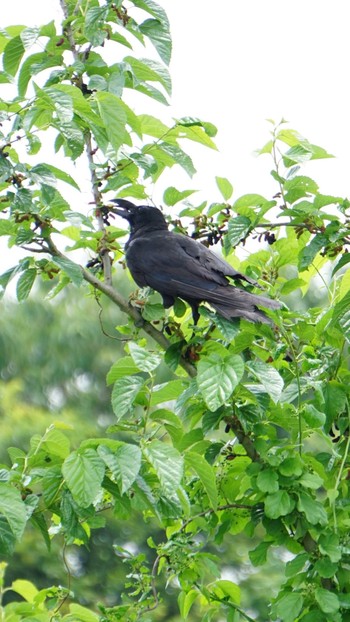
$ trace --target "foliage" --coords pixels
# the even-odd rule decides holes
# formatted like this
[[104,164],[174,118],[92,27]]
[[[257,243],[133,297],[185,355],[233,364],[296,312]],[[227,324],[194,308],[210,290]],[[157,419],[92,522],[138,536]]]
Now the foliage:
[[[284,581],[277,596],[270,593],[270,620],[349,621],[348,518],[349,391],[348,350],[349,333],[348,200],[320,193],[317,183],[304,173],[310,161],[331,156],[282,123],[274,124],[270,140],[259,152],[271,155],[277,192],[271,200],[255,193],[232,199],[232,183],[219,176],[216,184],[223,200],[195,205],[188,202],[172,224],[179,230],[192,230],[192,236],[208,245],[220,242],[227,259],[287,303],[267,326],[228,322],[203,307],[199,327],[193,328],[186,306],[179,301],[168,318],[154,293],[137,292],[128,302],[112,281],[112,264],[122,257],[121,237],[126,233],[111,224],[104,194],[112,192],[120,197],[146,198],[165,169],[178,164],[192,177],[195,167],[182,145],[188,139],[214,149],[212,124],[185,117],[168,126],[155,116],[135,113],[125,100],[127,91],[135,91],[164,104],[172,89],[168,70],[171,48],[168,20],[162,8],[150,0],[132,0],[128,9],[121,3],[61,1],[65,19],[59,32],[53,22],[39,28],[9,27],[0,33],[3,68],[0,79],[12,92],[0,105],[2,120],[0,234],[8,238],[9,248],[18,247],[26,254],[0,277],[2,289],[16,276],[18,301],[26,301],[38,276],[51,286],[51,299],[71,284],[77,298],[92,290],[103,306],[106,297],[128,316],[128,324],[118,325],[117,336],[124,342],[125,354],[114,362],[107,374],[114,420],[104,433],[86,439],[84,431],[72,448],[65,424],[58,422],[31,438],[29,450],[10,447],[11,466],[2,465],[0,487],[0,552],[10,558],[28,523],[39,531],[49,549],[51,540],[63,538],[65,546],[89,546],[92,530],[103,528],[103,514],[108,511],[127,523],[134,515],[161,530],[159,539],[147,538],[148,555],[115,546],[115,556],[129,568],[123,593],[112,606],[102,603],[92,609],[76,603],[69,587],[48,587],[40,591],[28,580],[18,579],[1,591],[12,591],[23,598],[3,605],[3,620],[134,621],[158,615],[168,590],[177,590],[180,618],[243,620],[258,619],[251,602],[241,597],[240,584],[223,577],[219,557],[211,550],[243,536],[251,541],[250,567],[264,566],[270,551],[288,552]],[[63,196],[62,183],[79,189],[73,166],[67,167],[84,153],[90,174],[95,210],[76,211]],[[268,243],[240,263],[235,247],[251,240]],[[193,192],[170,187],[164,191],[164,202],[171,207]],[[42,147],[53,138],[55,153],[65,154],[62,169],[51,163]],[[140,44],[153,45],[161,60],[132,56]],[[79,263],[83,250],[91,257],[86,268]],[[312,290],[316,282],[322,291],[316,302]]]

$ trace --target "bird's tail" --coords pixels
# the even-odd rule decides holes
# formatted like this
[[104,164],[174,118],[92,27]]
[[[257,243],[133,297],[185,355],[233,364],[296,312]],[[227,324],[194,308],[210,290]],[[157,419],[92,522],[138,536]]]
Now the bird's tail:
[[272,323],[264,311],[258,308],[259,307],[275,310],[281,307],[280,303],[274,300],[259,295],[255,295],[241,289],[234,287],[224,288],[224,295],[217,295],[208,301],[215,311],[228,320],[238,317],[246,319],[252,322],[260,322],[268,324]]

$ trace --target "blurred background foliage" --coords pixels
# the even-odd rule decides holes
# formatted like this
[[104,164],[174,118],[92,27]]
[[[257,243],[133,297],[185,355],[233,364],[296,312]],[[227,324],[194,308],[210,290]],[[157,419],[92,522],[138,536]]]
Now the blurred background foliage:
[[[49,424],[57,420],[72,427],[64,433],[70,437],[73,450],[85,437],[102,435],[115,418],[110,405],[110,389],[106,385],[106,374],[111,366],[122,354],[123,342],[118,339],[114,326],[123,323],[123,315],[106,299],[99,301],[103,311],[92,295],[76,296],[75,289],[67,289],[52,301],[45,300],[42,292],[33,292],[29,299],[20,305],[9,297],[3,301],[0,323],[0,415],[1,419],[0,462],[10,465],[7,448],[13,446],[27,450],[31,436],[44,433]],[[17,546],[6,574],[7,584],[19,578],[31,580],[39,589],[52,585],[67,585],[67,564],[70,572],[71,588],[80,604],[96,608],[96,599],[105,605],[112,606],[119,602],[129,568],[115,552],[115,545],[150,558],[152,553],[147,545],[147,539],[151,536],[156,543],[164,536],[154,523],[141,521],[141,516],[134,512],[128,521],[120,520],[108,510],[101,519],[105,524],[94,530],[88,548],[75,545],[65,548],[61,539],[53,539],[50,552],[36,530],[29,525],[22,540]],[[283,573],[285,551],[275,549],[269,556],[268,568],[253,568],[247,554],[259,541],[255,538],[249,538],[243,533],[232,538],[227,534],[219,545],[210,544],[209,552],[220,557],[223,571],[222,577],[236,581],[240,584],[244,606],[260,614],[262,620],[267,616],[269,602],[272,594],[277,593]],[[180,620],[177,602],[177,590],[168,586],[166,599],[152,615],[154,620],[167,620],[173,622]],[[119,282],[126,293],[129,288],[127,276],[121,272]],[[4,598],[4,603],[20,598],[10,591]],[[191,620],[201,619],[195,605],[191,611]]]

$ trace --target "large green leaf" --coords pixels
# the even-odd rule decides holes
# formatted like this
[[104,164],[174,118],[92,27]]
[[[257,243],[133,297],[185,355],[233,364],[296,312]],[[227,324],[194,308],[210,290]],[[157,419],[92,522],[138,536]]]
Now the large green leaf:
[[197,190],[190,190],[178,191],[175,187],[171,186],[166,189],[163,195],[163,199],[166,205],[173,206],[184,199],[193,194]]
[[298,502],[297,506],[299,511],[303,512],[310,523],[314,525],[318,524],[325,525],[327,524],[327,513],[325,509],[321,503],[315,499],[305,492],[298,492]]
[[284,516],[290,513],[293,509],[295,504],[294,501],[285,490],[280,490],[272,494],[267,495],[265,499],[265,512],[267,517],[274,519]]
[[108,138],[115,152],[117,153],[120,147],[125,141],[127,116],[124,107],[117,96],[111,93],[100,91],[95,94],[95,98],[97,102],[98,108],[106,130]]
[[313,261],[320,250],[329,243],[328,237],[323,234],[317,234],[307,246],[303,248],[299,254],[299,270],[303,271],[307,269]]
[[130,56],[124,58],[125,63],[128,63],[137,81],[142,83],[147,82],[159,82],[164,88],[168,94],[171,94],[171,80],[169,72],[164,66],[157,62],[147,59],[140,60]]
[[318,587],[315,591],[315,598],[320,607],[321,611],[327,614],[332,614],[336,613],[339,609],[339,600],[337,594],[333,593],[326,589]]
[[19,491],[15,488],[4,483],[0,483],[0,552],[2,555],[11,553],[16,542],[22,537],[27,519],[26,507],[22,499]]
[[51,261],[56,264],[70,279],[75,285],[79,287],[83,281],[83,276],[81,267],[66,257],[54,256]]
[[297,592],[291,592],[289,593],[285,593],[277,602],[273,604],[274,617],[277,617],[285,622],[294,622],[298,617],[303,605],[303,597],[301,593]]
[[117,380],[125,376],[131,376],[141,371],[130,356],[126,357],[121,358],[113,364],[108,373],[106,379],[107,385],[112,384]]
[[133,376],[129,377],[125,376],[118,379],[114,384],[112,392],[112,408],[118,420],[119,420],[129,412],[132,407],[134,400],[139,392],[144,383],[144,379],[140,376]]
[[101,445],[98,448],[98,453],[111,472],[120,489],[121,494],[124,494],[133,484],[139,472],[141,465],[141,451],[138,446],[125,443],[121,443],[119,447],[114,451],[108,447]]
[[278,402],[281,396],[283,390],[284,384],[283,380],[279,373],[273,366],[263,362],[264,361],[255,361],[247,365],[248,369],[253,373],[263,386],[265,390],[274,402]]
[[15,76],[17,72],[22,58],[25,51],[23,43],[20,36],[16,36],[9,41],[4,50],[3,57],[3,65],[5,72],[9,73],[10,75]]
[[214,353],[206,357],[201,359],[198,364],[198,371],[197,382],[198,388],[210,410],[215,411],[229,399],[242,377],[244,370],[244,363],[240,356],[236,355],[229,355],[223,358],[218,354]]
[[156,369],[159,365],[161,361],[160,355],[154,352],[150,352],[144,347],[142,347],[133,342],[129,342],[129,351],[134,362],[137,367],[142,371],[147,372],[151,372]]
[[213,468],[202,455],[194,452],[185,452],[185,464],[196,472],[208,496],[211,506],[216,509],[218,501],[218,497],[217,490],[215,473]]
[[35,281],[37,274],[36,268],[30,268],[21,273],[17,283],[16,290],[17,298],[20,302],[24,301],[28,297],[31,290]]
[[226,178],[217,176],[215,179],[220,192],[222,196],[225,201],[228,201],[232,195],[233,191],[233,187],[229,180]]
[[158,440],[154,440],[144,445],[143,451],[144,456],[154,469],[160,482],[165,494],[171,497],[175,494],[180,485],[183,475],[183,458],[179,452],[172,446]]
[[72,186],[78,190],[80,190],[78,183],[74,180],[72,176],[64,171],[50,164],[45,164],[46,168],[50,170],[53,175],[58,179]]
[[95,6],[89,7],[87,11],[85,16],[84,33],[87,39],[91,42],[92,46],[98,46],[102,45],[106,37],[107,37],[108,31],[105,25],[105,21],[108,14],[109,8],[108,4],[101,7]]
[[239,217],[229,219],[228,226],[227,237],[231,246],[231,247],[235,247],[242,239],[244,239],[249,232],[251,227],[251,220],[244,216],[237,216]]
[[149,38],[159,54],[160,57],[168,66],[170,62],[172,49],[172,43],[169,28],[167,24],[156,19],[147,19],[140,26],[140,31]]
[[152,392],[151,401],[151,405],[154,406],[159,404],[165,402],[171,401],[176,399],[183,393],[184,387],[184,380],[177,379],[159,385],[155,385]]
[[82,507],[87,507],[93,503],[101,490],[101,485],[105,471],[105,467],[104,463],[95,450],[88,448],[88,449],[73,452],[67,457],[62,466],[62,472],[68,487],[78,505]]

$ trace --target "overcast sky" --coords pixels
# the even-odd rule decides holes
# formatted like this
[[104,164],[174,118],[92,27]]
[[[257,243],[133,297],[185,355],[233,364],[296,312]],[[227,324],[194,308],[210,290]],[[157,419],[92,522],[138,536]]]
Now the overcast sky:
[[[210,201],[219,198],[214,181],[215,175],[227,176],[234,185],[236,196],[248,192],[260,192],[268,196],[274,188],[268,174],[271,167],[267,156],[255,158],[252,152],[268,140],[270,128],[265,118],[288,119],[291,125],[310,140],[336,155],[337,159],[308,164],[307,172],[319,181],[322,192],[349,195],[350,147],[349,91],[348,0],[296,0],[289,2],[280,0],[158,0],[168,13],[171,25],[174,47],[171,72],[173,83],[172,107],[165,114],[176,117],[184,115],[198,116],[217,125],[219,154],[201,148],[195,163],[200,173],[193,182],[181,176],[173,183],[181,188],[200,188]],[[59,0],[17,0],[13,3],[4,2],[2,8],[2,25],[20,23],[31,25],[44,23],[60,15]]]

